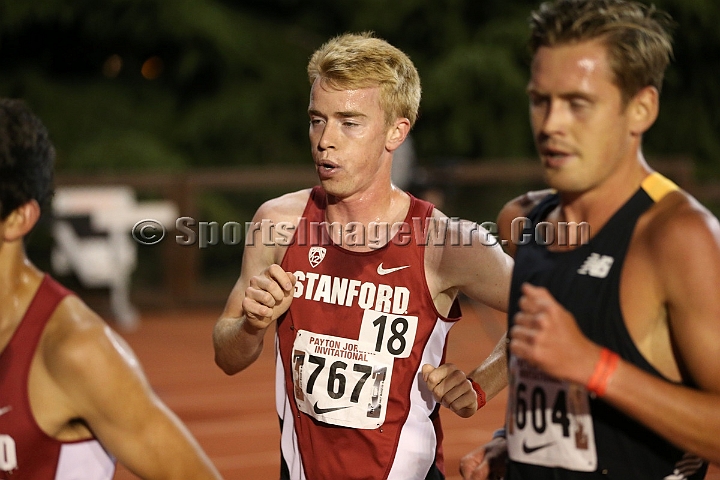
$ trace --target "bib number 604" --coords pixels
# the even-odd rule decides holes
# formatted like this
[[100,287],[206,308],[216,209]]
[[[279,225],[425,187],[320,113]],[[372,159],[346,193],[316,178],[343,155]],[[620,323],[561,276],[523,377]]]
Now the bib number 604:
[[[529,393],[527,384],[520,382],[517,386],[515,398],[515,420],[517,428],[521,430],[525,428],[529,421],[533,429],[539,434],[544,433],[547,427],[547,419],[546,415],[547,403],[547,398],[545,390],[539,386],[535,386]],[[567,413],[567,399],[566,392],[560,388],[555,397],[550,415],[550,421],[561,426],[564,437],[570,437],[570,421]]]

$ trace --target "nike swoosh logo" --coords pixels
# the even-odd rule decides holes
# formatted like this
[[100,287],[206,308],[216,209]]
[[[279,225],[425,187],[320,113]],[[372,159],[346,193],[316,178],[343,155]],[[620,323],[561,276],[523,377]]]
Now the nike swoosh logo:
[[5,406],[7,407],[0,408],[0,416],[5,415],[3,414],[7,413],[12,410],[12,406]]
[[527,454],[531,454],[537,451],[553,445],[556,442],[551,442],[544,444],[532,447],[528,447],[526,443],[524,441],[522,447],[524,453]]
[[382,276],[383,275],[385,275],[410,267],[409,265],[391,268],[387,269],[383,268],[383,263],[381,262],[377,269],[377,273]]
[[345,409],[350,407],[351,406],[347,406],[328,408],[324,408],[318,407],[317,402],[313,405],[313,409],[314,413],[319,414],[317,415],[329,413],[335,411]]

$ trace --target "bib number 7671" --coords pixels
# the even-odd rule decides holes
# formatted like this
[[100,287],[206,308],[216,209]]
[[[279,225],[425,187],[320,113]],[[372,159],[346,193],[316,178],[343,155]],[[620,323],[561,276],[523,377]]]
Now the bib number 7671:
[[318,420],[330,424],[363,429],[371,429],[379,427],[384,421],[386,412],[394,359],[386,353],[364,350],[362,344],[355,340],[313,333],[299,330],[295,340],[292,357],[293,389],[295,400],[300,410]]

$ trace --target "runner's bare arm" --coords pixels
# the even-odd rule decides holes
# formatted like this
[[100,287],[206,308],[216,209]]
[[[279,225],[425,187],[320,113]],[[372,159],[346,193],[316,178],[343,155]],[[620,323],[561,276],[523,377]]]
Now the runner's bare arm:
[[69,424],[79,420],[87,425],[106,449],[131,471],[142,479],[163,480],[220,479],[219,474],[197,442],[181,422],[152,391],[136,357],[126,343],[76,297],[70,296],[63,301],[49,323],[53,335],[45,335],[42,342],[42,355],[44,366],[51,380],[56,405],[62,405]]
[[507,335],[503,334],[491,353],[485,360],[467,376],[478,383],[486,394],[486,401],[489,401],[508,385],[507,372]]
[[[256,235],[255,241],[245,246],[240,275],[228,298],[225,308],[213,331],[213,341],[216,363],[226,374],[234,374],[246,368],[255,361],[262,351],[264,336],[268,327],[283,313],[288,309],[293,297],[294,276],[283,271],[279,265],[287,247],[279,243],[259,241],[260,235]],[[301,215],[310,192],[306,190],[285,195],[267,202],[260,207],[253,218],[253,223],[259,225],[265,220],[273,223],[290,222],[297,226],[297,219]]]
[[[448,308],[447,302],[455,297],[460,291],[476,301],[503,312],[507,310],[510,280],[513,262],[509,256],[504,253],[494,237],[486,230],[476,223],[465,221],[449,222],[449,230],[445,237],[446,243],[440,246],[430,244],[426,252],[426,268],[429,288],[441,313],[443,303]],[[483,390],[488,398],[492,398],[507,385],[505,366],[505,350],[497,350],[500,354],[492,355],[473,371],[472,378]],[[469,381],[465,380],[461,384],[463,394],[471,401],[475,395]],[[475,411],[469,412],[467,402],[462,400],[462,408],[451,408],[457,413],[463,416],[470,416]],[[444,370],[438,370],[431,379],[430,387],[441,382],[438,377]],[[436,210],[433,219],[441,219],[445,216]],[[434,395],[439,399],[439,392]]]
[[[507,455],[507,448],[504,437],[501,436],[490,441],[465,455],[461,461],[461,473],[464,479],[471,480],[484,480],[488,478],[501,478],[504,474],[504,459]],[[518,232],[513,232],[513,222],[518,218],[526,217],[539,200],[552,191],[549,190],[528,192],[509,201],[501,210],[497,218],[498,232],[498,237],[502,242],[504,250],[510,255],[514,257],[517,247],[517,239],[513,236]],[[486,361],[473,371],[470,376],[483,387],[490,399],[492,392],[499,391],[507,385],[507,331],[498,342]],[[493,382],[502,382],[494,385]],[[499,376],[498,372],[504,373]]]
[[[461,292],[474,300],[500,311],[507,311],[513,260],[504,252],[494,236],[477,223],[464,220],[449,222],[445,242],[442,246],[429,245],[426,254],[426,268],[429,272],[428,279],[429,286],[436,302],[443,296],[454,297],[457,292]],[[436,210],[433,218],[437,219],[445,216]]]
[[679,446],[713,462],[720,463],[720,437],[716,434],[720,429],[720,355],[716,354],[720,339],[720,298],[717,294],[717,287],[720,283],[720,225],[715,217],[691,200],[684,208],[678,210],[667,223],[661,225],[649,246],[652,250],[653,264],[657,270],[655,277],[661,281],[673,343],[679,368],[698,386],[699,390],[690,389],[655,378],[623,362],[609,382],[606,400],[636,418]]

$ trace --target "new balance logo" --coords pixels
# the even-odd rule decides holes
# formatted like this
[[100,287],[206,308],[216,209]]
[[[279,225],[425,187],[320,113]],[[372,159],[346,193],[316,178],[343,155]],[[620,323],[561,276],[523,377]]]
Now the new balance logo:
[[586,259],[583,264],[578,270],[577,273],[581,275],[587,275],[598,278],[606,278],[614,261],[614,258],[606,255],[601,255],[597,253],[591,253]]

